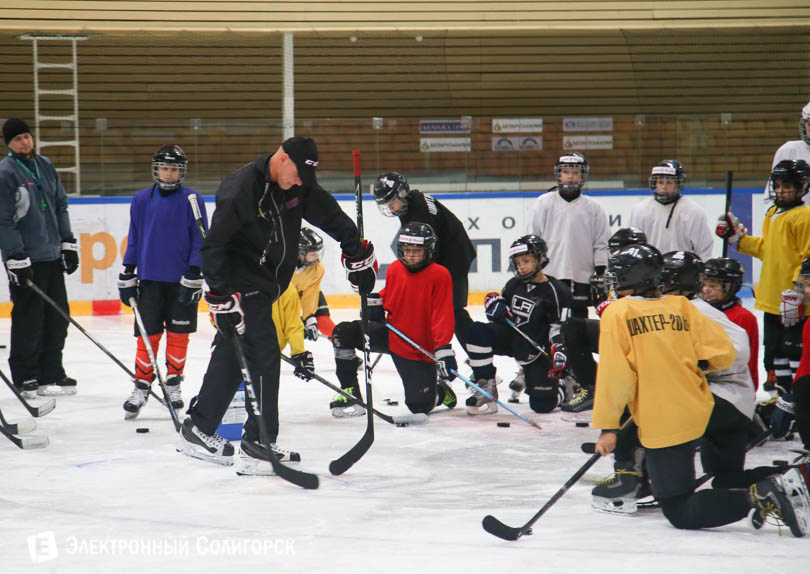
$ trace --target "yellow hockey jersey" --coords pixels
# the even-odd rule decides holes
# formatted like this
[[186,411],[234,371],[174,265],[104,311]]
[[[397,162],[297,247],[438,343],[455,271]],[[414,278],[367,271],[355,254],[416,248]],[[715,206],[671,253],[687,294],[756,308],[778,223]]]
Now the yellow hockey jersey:
[[295,286],[299,296],[302,313],[305,319],[316,312],[318,305],[318,298],[320,291],[320,284],[324,275],[325,269],[323,263],[319,261],[317,264],[299,269],[297,268],[291,280],[291,284]]
[[619,427],[619,419],[627,405],[639,429],[639,438],[644,447],[659,448],[685,443],[703,435],[713,408],[714,401],[705,376],[698,366],[698,361],[707,360],[710,371],[730,368],[736,355],[733,344],[722,327],[704,315],[683,296],[666,295],[656,300],[630,296],[619,299],[606,308],[600,321],[599,362],[592,424],[593,428],[614,429]]
[[[741,253],[751,255],[762,260],[760,278],[756,293],[755,307],[767,313],[780,314],[781,293],[785,290],[793,288],[798,275],[802,260],[810,256],[810,206],[803,205],[782,212],[774,205],[767,212],[763,222],[761,238],[747,235],[740,239],[737,249]],[[806,314],[810,314],[810,306],[805,306]]]
[[296,290],[291,283],[280,297],[272,304],[272,317],[277,333],[279,348],[283,351],[289,342],[290,348],[290,356],[305,352],[304,341],[304,326],[302,321],[300,301]]

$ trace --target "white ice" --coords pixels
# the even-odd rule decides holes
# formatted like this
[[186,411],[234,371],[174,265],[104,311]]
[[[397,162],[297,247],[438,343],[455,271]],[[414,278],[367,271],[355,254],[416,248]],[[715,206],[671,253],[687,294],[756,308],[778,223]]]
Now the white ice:
[[[585,461],[579,444],[596,438],[596,431],[561,421],[559,412],[541,416],[530,412],[525,395],[516,410],[543,425],[541,432],[503,410],[496,415],[474,418],[464,412],[464,382],[453,382],[460,404],[455,410],[431,415],[429,426],[397,428],[375,418],[376,440],[367,454],[343,476],[330,476],[327,465],[354,445],[364,432],[365,418],[334,420],[327,407],[334,393],[316,381],[302,382],[282,363],[280,445],[301,452],[303,469],[319,474],[320,489],[307,492],[276,477],[237,477],[233,469],[189,458],[176,452],[177,437],[167,412],[152,400],[136,421],[123,421],[122,404],[132,389],[126,374],[72,326],[65,349],[65,370],[79,381],[77,396],[59,398],[55,411],[38,420],[36,434],[49,435],[52,444],[44,450],[22,451],[1,438],[0,563],[1,573],[174,572],[351,572],[355,573],[540,571],[608,574],[612,572],[695,573],[805,572],[810,556],[810,538],[798,539],[770,524],[756,532],[744,521],[707,531],[678,531],[655,509],[628,516],[607,515],[590,509],[590,491],[596,480],[611,473],[612,460],[602,460],[534,525],[534,534],[509,543],[484,532],[480,520],[489,513],[513,527],[525,523]],[[76,318],[82,325],[128,366],[133,362],[135,345],[130,316]],[[186,403],[197,392],[206,368],[213,330],[202,314],[198,333],[192,335],[183,393]],[[382,412],[405,414],[402,388],[389,357],[384,357],[374,372],[375,403]],[[749,467],[794,458],[788,449],[800,443],[771,442],[749,453]],[[317,372],[337,385],[330,342],[323,339],[306,345],[314,352]],[[28,415],[3,386],[0,405],[6,417],[16,421]],[[502,378],[501,399],[506,402],[514,369],[510,359],[496,358]],[[356,311],[333,310],[335,320],[355,318]],[[9,320],[0,320],[0,332],[9,333]],[[386,398],[400,402],[395,408],[382,403]],[[497,421],[510,421],[510,428],[497,428]],[[149,434],[136,434],[137,427],[149,427]],[[482,317],[481,308],[472,308],[474,317]]]

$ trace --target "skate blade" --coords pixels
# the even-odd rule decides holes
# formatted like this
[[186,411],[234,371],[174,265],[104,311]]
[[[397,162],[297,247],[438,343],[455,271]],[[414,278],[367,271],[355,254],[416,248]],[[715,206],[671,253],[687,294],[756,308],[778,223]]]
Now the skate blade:
[[634,498],[606,498],[593,496],[592,501],[592,507],[599,511],[614,514],[633,514],[637,512],[638,508],[638,501]]
[[356,406],[342,407],[336,407],[331,409],[332,416],[336,418],[350,418],[363,416],[366,414],[366,410],[362,407],[355,405]]
[[491,402],[478,406],[466,406],[467,414],[471,416],[477,416],[481,415],[494,414],[498,412],[498,406],[495,402]]
[[213,455],[200,447],[183,442],[180,446],[176,447],[176,451],[192,458],[209,462],[223,466],[234,466],[234,461],[232,457]]
[[[782,476],[782,482],[786,495],[789,499],[794,511],[795,516],[802,536],[807,536],[810,532],[810,488],[798,468],[792,468]],[[795,537],[797,533],[793,533]]]

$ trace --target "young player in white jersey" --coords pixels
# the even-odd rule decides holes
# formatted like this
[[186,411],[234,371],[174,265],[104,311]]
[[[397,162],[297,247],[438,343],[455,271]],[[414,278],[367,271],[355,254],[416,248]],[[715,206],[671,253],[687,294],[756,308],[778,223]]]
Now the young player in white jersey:
[[566,284],[570,289],[573,297],[572,316],[587,318],[587,307],[592,304],[591,298],[590,279],[595,270],[598,277],[604,273],[608,253],[607,242],[610,235],[607,215],[598,202],[581,194],[582,187],[586,184],[589,172],[589,164],[582,154],[574,152],[559,157],[555,165],[555,178],[558,183],[558,193],[547,192],[538,197],[530,213],[526,233],[542,237],[553,256],[544,272]]
[[693,252],[704,260],[711,258],[714,240],[704,210],[696,202],[682,195],[685,181],[685,172],[681,163],[674,160],[663,160],[652,168],[648,184],[653,196],[644,199],[633,206],[630,214],[629,225],[643,231],[648,238],[648,242],[662,252],[681,250]]

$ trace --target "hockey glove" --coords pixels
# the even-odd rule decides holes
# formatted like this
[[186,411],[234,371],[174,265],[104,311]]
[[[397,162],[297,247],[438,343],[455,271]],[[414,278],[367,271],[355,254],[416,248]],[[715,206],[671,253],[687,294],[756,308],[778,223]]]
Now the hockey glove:
[[556,343],[552,345],[550,354],[552,359],[552,367],[548,373],[548,377],[554,379],[559,379],[564,377],[567,366],[567,354],[564,345],[560,343]]
[[33,272],[30,258],[20,254],[21,255],[12,255],[6,262],[7,271],[10,282],[19,287],[28,287],[28,280],[33,281]]
[[212,325],[225,336],[230,336],[235,332],[239,334],[244,334],[245,330],[244,313],[241,306],[241,294],[237,292],[227,295],[217,295],[207,291],[204,296],[209,307],[209,315]]
[[314,372],[314,362],[312,353],[306,350],[305,352],[294,355],[290,358],[295,362],[294,374],[303,380],[307,381],[313,378]]
[[789,432],[791,424],[794,419],[794,406],[792,393],[785,393],[777,399],[776,407],[771,414],[770,419],[771,429],[773,438],[777,439],[785,437]]
[[719,216],[715,231],[716,235],[723,239],[728,239],[729,244],[735,244],[747,233],[747,229],[745,227],[733,213],[729,212]]
[[802,292],[797,290],[790,289],[782,292],[781,297],[780,312],[782,319],[782,323],[784,327],[792,327],[801,321],[804,316],[804,306],[803,304],[804,296]]
[[373,290],[376,280],[378,267],[373,245],[368,240],[363,240],[360,248],[356,254],[351,256],[345,253],[342,254],[342,263],[347,272],[347,277],[352,287],[352,289],[361,294],[368,294]]
[[202,297],[203,285],[203,279],[199,267],[193,266],[184,274],[180,281],[180,286],[178,292],[178,301],[182,304],[187,306],[192,305],[196,305]]
[[307,317],[304,321],[304,338],[308,340],[317,341],[319,334],[318,324],[317,319],[314,314]]
[[130,306],[130,298],[138,299],[138,279],[136,274],[129,272],[126,269],[119,274],[118,283],[119,294],[121,300],[125,305]]
[[61,266],[64,272],[69,275],[76,271],[79,265],[78,245],[74,237],[70,236],[62,241],[61,246]]
[[450,381],[454,380],[457,377],[455,373],[458,367],[454,352],[449,344],[437,349],[434,354],[437,360],[438,373],[441,378]]
[[511,318],[511,316],[507,302],[501,295],[496,292],[490,292],[484,298],[485,313],[489,321],[496,322],[500,320],[505,316]]
[[384,300],[378,293],[370,293],[367,298],[367,320],[374,322],[385,322]]

